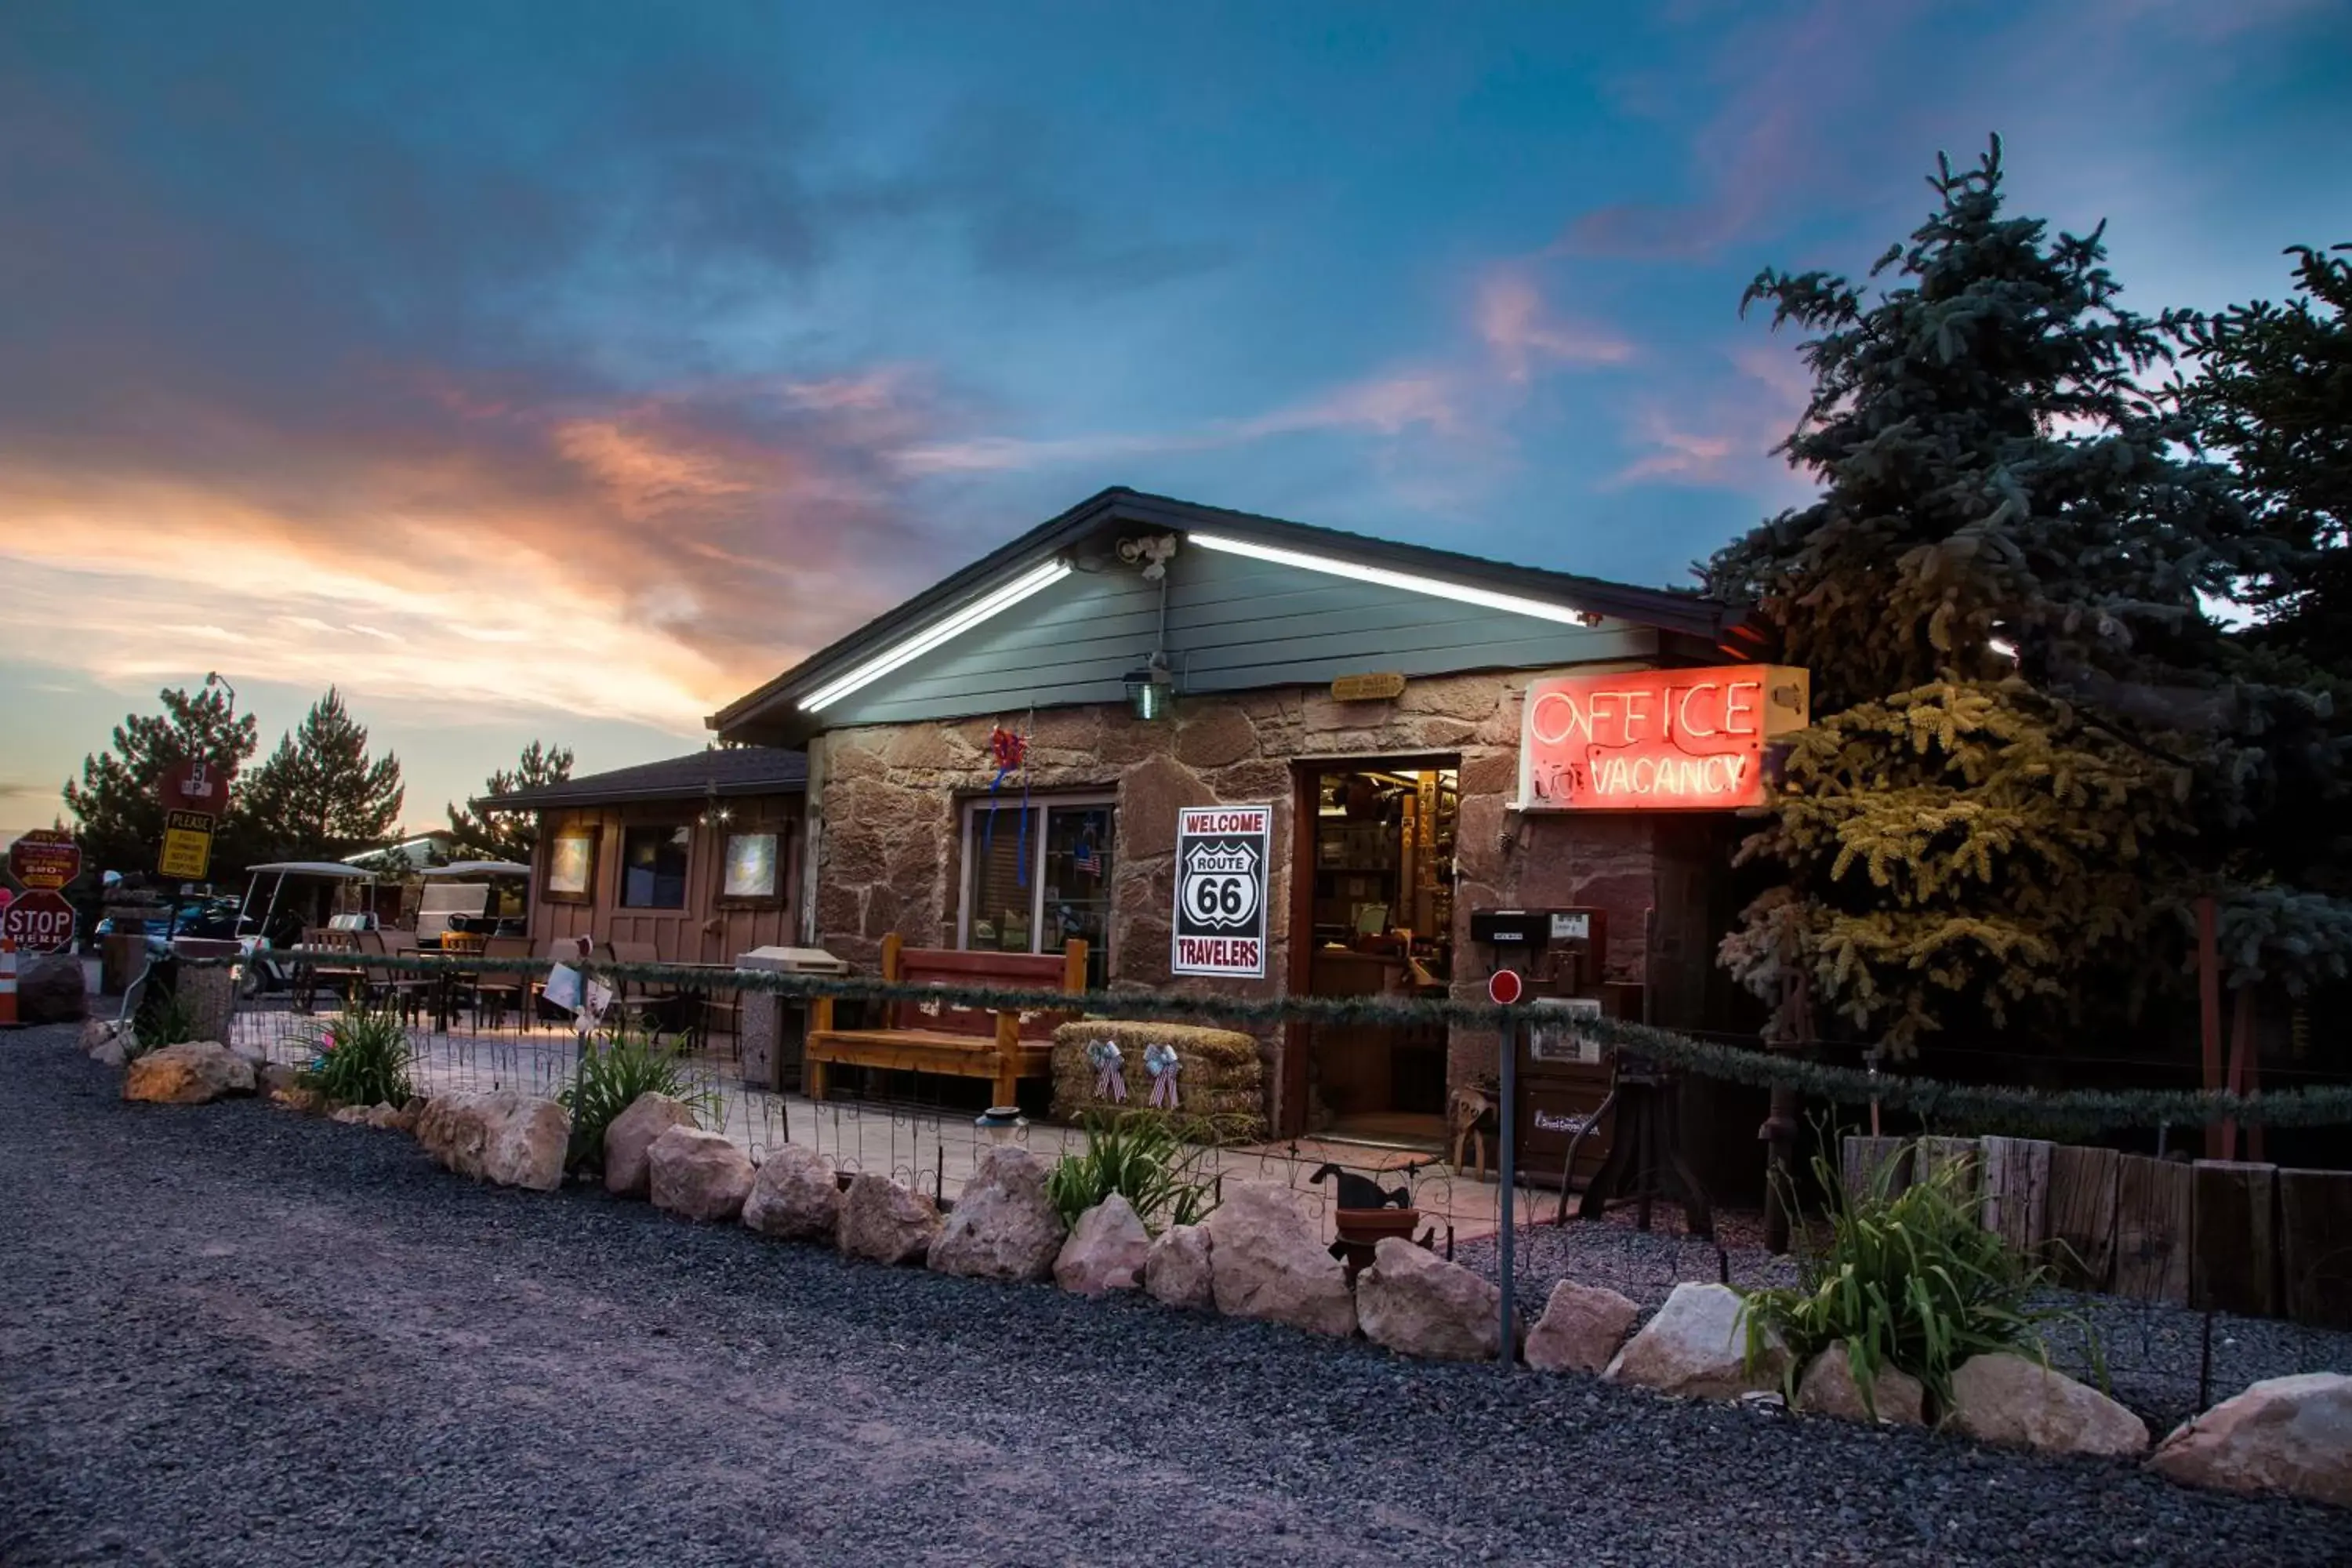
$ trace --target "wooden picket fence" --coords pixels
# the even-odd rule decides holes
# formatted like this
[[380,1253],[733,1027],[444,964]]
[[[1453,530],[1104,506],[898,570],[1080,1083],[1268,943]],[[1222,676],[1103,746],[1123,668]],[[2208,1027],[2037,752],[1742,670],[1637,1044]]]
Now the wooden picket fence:
[[1860,1192],[1884,1173],[1891,1192],[1900,1191],[1919,1173],[1964,1163],[1986,1226],[2045,1260],[2069,1288],[2314,1324],[2352,1328],[2352,1173],[2225,1161],[2172,1161],[2025,1138],[1850,1138],[1843,1140],[1842,1172],[1849,1191]]

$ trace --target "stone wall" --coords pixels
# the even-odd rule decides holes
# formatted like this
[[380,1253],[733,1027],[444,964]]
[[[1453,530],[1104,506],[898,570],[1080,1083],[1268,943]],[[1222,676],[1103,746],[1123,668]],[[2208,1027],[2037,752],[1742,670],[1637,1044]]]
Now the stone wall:
[[[1025,782],[1033,794],[1115,790],[1118,812],[1112,887],[1112,984],[1266,996],[1280,994],[1288,972],[1294,760],[1457,758],[1461,788],[1456,894],[1457,997],[1483,997],[1484,974],[1465,940],[1472,908],[1595,904],[1611,910],[1611,979],[1640,981],[1643,968],[1643,911],[1653,903],[1662,823],[1641,816],[1515,816],[1505,809],[1516,792],[1520,700],[1538,673],[1466,675],[1413,680],[1395,700],[1339,703],[1318,688],[1180,700],[1174,719],[1143,724],[1117,704],[961,721],[850,729],[812,743],[810,815],[818,824],[813,935],[817,944],[865,969],[876,964],[881,938],[895,930],[914,946],[953,945],[961,874],[961,803],[985,794],[992,773],[987,738],[996,723],[1031,727]],[[1256,802],[1276,805],[1269,977],[1262,983],[1172,980],[1169,973],[1175,818],[1179,806]],[[1458,1032],[1448,1055],[1450,1082],[1495,1071],[1495,1041]]]

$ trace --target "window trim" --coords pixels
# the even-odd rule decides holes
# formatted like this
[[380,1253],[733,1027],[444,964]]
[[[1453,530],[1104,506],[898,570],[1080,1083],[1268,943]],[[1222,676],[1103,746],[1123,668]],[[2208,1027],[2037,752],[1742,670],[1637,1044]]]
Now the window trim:
[[[615,858],[614,910],[648,916],[690,914],[695,905],[695,874],[698,868],[697,842],[699,837],[691,822],[641,822],[622,824]],[[686,832],[686,864],[680,879],[681,899],[677,905],[632,904],[626,901],[629,872],[628,837],[638,832],[677,833]]]
[[[1110,806],[1115,816],[1119,804],[1116,791],[1084,791],[1072,793],[1031,794],[1026,807],[1040,813],[1040,822],[1032,848],[1030,915],[1034,943],[1043,930],[1046,812],[1064,807]],[[992,797],[984,795],[967,797],[961,804],[961,854],[955,943],[959,951],[970,951],[971,888],[979,868],[973,851],[976,822],[992,804],[999,809],[1023,810],[1020,800],[1007,801],[1002,795]],[[1116,930],[1116,921],[1106,921],[1105,973],[1111,973],[1110,933]],[[1118,848],[1113,837],[1114,875]]]

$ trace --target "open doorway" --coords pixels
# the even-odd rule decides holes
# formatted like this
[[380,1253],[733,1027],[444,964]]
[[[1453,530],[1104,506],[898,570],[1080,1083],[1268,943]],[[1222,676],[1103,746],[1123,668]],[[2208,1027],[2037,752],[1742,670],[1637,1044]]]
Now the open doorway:
[[[1295,963],[1294,987],[1318,996],[1444,997],[1453,977],[1454,844],[1459,811],[1458,758],[1301,765],[1295,910],[1312,924]],[[1308,1025],[1298,1042],[1307,1061],[1306,1131],[1316,1135],[1406,1147],[1441,1147],[1444,1125],[1447,1032],[1444,1026],[1366,1025]]]

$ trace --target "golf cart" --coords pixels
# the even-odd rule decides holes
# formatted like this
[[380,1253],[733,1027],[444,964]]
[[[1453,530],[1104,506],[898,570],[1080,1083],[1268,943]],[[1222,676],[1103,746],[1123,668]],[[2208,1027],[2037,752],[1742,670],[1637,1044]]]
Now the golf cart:
[[317,927],[369,931],[376,926],[373,892],[378,878],[373,870],[341,862],[292,861],[256,865],[247,868],[250,879],[236,929],[243,957],[238,979],[240,994],[250,999],[263,992],[287,990],[294,978],[294,961],[279,955],[300,943],[304,931]]
[[437,944],[444,934],[453,931],[499,936],[526,935],[527,921],[526,889],[531,868],[525,864],[501,860],[465,860],[440,867],[423,868],[417,874],[423,885],[415,921],[416,939],[423,947]]

